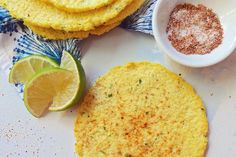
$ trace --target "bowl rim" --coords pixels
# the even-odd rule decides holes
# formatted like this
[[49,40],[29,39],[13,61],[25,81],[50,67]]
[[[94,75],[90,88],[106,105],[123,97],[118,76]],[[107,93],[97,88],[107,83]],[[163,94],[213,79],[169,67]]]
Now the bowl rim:
[[[223,56],[213,60],[209,59],[210,60],[206,63],[196,62],[187,62],[189,61],[184,62],[184,61],[177,58],[173,53],[177,53],[175,52],[169,52],[161,41],[161,37],[159,35],[160,33],[158,29],[157,18],[158,10],[160,9],[161,5],[161,3],[165,0],[158,0],[155,5],[154,7],[152,19],[152,25],[153,35],[156,41],[156,43],[159,49],[163,52],[173,60],[178,63],[189,67],[198,68],[211,66],[216,64],[222,61],[232,54],[234,52],[235,48],[236,41],[235,43],[234,41],[234,46],[231,46],[229,50],[227,52],[226,50]],[[201,56],[203,56],[210,55],[208,54],[204,55]],[[192,56],[191,54],[189,57]],[[188,55],[185,56],[188,57]]]

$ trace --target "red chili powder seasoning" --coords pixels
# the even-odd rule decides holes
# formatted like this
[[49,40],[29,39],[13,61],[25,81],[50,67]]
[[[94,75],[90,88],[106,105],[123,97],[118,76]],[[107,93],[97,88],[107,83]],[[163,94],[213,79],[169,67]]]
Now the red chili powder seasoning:
[[193,54],[197,54],[202,55],[210,53],[214,49],[218,47],[222,42],[224,32],[219,19],[217,15],[210,9],[200,4],[196,6],[191,4],[180,4],[175,7],[170,16],[169,22],[167,28],[167,32],[168,38],[174,48],[178,51],[184,54],[188,55]]

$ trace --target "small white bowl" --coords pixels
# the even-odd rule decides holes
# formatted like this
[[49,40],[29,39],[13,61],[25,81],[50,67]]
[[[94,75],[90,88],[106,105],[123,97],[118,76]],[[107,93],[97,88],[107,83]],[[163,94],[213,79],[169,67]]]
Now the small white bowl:
[[[212,65],[217,63],[223,60],[231,54],[236,47],[236,0],[158,0],[154,10],[152,22],[153,32],[158,45],[159,49],[167,54],[171,58],[177,62],[184,65],[192,67],[204,67]],[[170,15],[175,6],[179,4],[185,4],[183,3],[198,4],[202,4],[207,7],[211,9],[218,15],[224,30],[224,38],[222,44],[211,52],[211,53],[203,55],[186,55],[179,52],[173,47],[168,39],[167,35],[166,30]]]

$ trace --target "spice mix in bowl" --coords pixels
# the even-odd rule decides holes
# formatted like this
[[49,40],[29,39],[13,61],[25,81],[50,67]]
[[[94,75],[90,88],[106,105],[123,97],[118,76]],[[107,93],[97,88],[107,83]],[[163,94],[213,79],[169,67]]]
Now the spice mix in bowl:
[[192,67],[203,67],[212,65],[221,61],[231,54],[234,49],[236,44],[235,40],[236,32],[232,29],[236,23],[233,19],[236,18],[234,14],[236,6],[236,2],[232,0],[225,0],[228,2],[216,2],[212,0],[207,1],[199,0],[194,1],[188,0],[161,0],[157,2],[153,15],[153,32],[159,48],[174,60],[181,64]]
[[213,49],[217,48],[222,42],[223,38],[223,29],[219,20],[218,16],[211,10],[204,6],[200,4],[197,6],[190,4],[184,3],[186,4],[180,4],[176,6],[171,14],[167,27],[167,32],[168,38],[173,46],[177,51],[187,55],[192,54],[200,54],[205,55],[203,54],[211,53]]

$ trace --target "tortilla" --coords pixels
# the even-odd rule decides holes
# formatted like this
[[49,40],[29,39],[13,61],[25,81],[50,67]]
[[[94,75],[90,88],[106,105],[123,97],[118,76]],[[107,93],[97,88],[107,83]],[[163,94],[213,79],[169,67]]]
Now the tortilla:
[[0,6],[4,8],[5,8],[6,4],[6,1],[8,0],[0,0]]
[[92,10],[96,9],[109,5],[115,1],[116,0],[59,0],[61,1],[55,0],[42,0],[42,1],[53,4],[56,7],[60,9],[64,10],[68,12],[83,12]]
[[121,21],[125,19],[125,18],[129,16],[139,9],[145,1],[146,0],[134,0],[132,3],[132,5],[126,7],[126,9],[124,9],[119,15],[114,18],[106,22],[104,25],[111,25],[112,23],[116,23],[117,21]]
[[100,35],[107,32],[111,30],[120,24],[120,21],[124,20],[122,19],[132,14],[133,13],[143,4],[144,0],[135,0],[132,4],[132,8],[131,5],[129,6],[125,9],[116,17],[107,22],[105,25],[97,27],[95,30],[91,31],[83,31],[67,32],[63,31],[55,30],[51,28],[46,28],[30,25],[32,24],[26,23],[26,24],[28,27],[32,29],[32,31],[41,36],[50,39],[59,39],[78,38],[83,39],[88,37],[90,35],[88,34],[95,35]]
[[18,19],[20,19],[32,25],[48,28],[52,28],[57,30],[72,31],[87,31],[92,30],[108,21],[116,16],[130,4],[131,9],[133,7],[131,2],[140,1],[138,0],[116,0],[113,4],[102,8],[87,12],[79,13],[70,13],[62,11],[48,4],[38,0],[7,0],[7,8],[12,16]]
[[44,37],[48,39],[52,39],[56,40],[65,39],[76,38],[83,39],[89,37],[89,35],[101,35],[107,32],[108,32],[120,24],[120,22],[105,26],[100,26],[95,29],[96,30],[86,31],[82,31],[68,32],[57,30],[55,30],[51,28],[45,28],[36,26],[32,26],[32,25],[26,23],[26,24],[32,31],[40,36]]
[[203,157],[206,149],[207,143],[208,124],[205,109],[200,98],[191,86],[178,76],[160,65],[145,62],[139,63],[130,63],[126,65],[114,68],[110,72],[99,78],[86,95],[78,110],[78,116],[75,125],[76,149],[80,157],[90,157],[95,155],[101,157],[180,157]]

